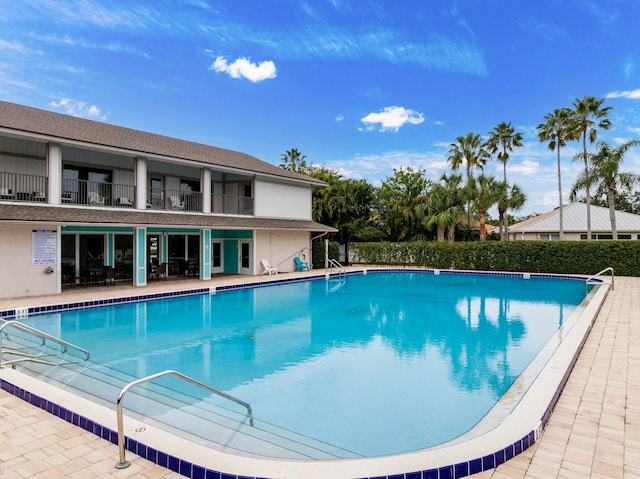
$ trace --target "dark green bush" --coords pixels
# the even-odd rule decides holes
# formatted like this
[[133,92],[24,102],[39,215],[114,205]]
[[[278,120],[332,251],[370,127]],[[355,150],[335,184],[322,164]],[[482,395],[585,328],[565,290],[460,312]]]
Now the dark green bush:
[[[312,268],[317,269],[325,268],[325,242],[323,238],[321,238],[312,242]],[[339,243],[334,241],[330,241],[328,249],[329,258],[339,261],[340,253],[340,247]]]
[[390,243],[350,243],[353,264],[372,264],[420,266],[441,269],[454,269],[568,274],[594,274],[608,267],[613,267],[615,274],[622,276],[640,276],[640,241],[522,241],[492,242],[447,243],[433,242]]

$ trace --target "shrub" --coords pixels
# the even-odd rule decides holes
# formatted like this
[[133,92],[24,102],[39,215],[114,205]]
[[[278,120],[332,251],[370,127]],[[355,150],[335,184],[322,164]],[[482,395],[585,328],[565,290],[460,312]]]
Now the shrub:
[[[321,238],[312,242],[312,265],[314,269],[318,269],[325,268],[325,240]],[[329,258],[334,260],[339,261],[340,255],[340,247],[339,243],[334,241],[330,241],[328,251]]]
[[383,243],[351,243],[349,247],[351,254],[351,262],[357,264],[374,264],[420,266],[438,269],[457,269],[566,274],[594,274],[608,267],[613,267],[615,274],[621,276],[640,276],[640,241],[521,241],[495,242],[448,243],[438,242]]

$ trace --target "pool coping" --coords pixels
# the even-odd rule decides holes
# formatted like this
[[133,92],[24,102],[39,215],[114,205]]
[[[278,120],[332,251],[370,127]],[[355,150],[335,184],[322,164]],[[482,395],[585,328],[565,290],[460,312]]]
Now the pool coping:
[[[610,288],[606,281],[592,291],[593,295],[575,323],[565,332],[555,352],[509,416],[492,430],[459,444],[438,446],[415,452],[373,458],[328,460],[296,461],[231,455],[194,444],[130,418],[126,419],[127,428],[125,442],[127,450],[188,477],[199,478],[269,478],[288,477],[303,478],[326,477],[351,479],[364,477],[395,479],[457,478],[494,468],[525,450],[535,443],[546,424],[598,312]],[[1,369],[0,382],[3,389],[21,398],[113,443],[117,443],[114,411],[52,387],[17,371]],[[219,287],[213,292],[209,287],[176,292],[130,296],[129,302],[190,294],[213,293],[224,290],[268,286],[279,283],[324,278],[326,274],[261,282],[249,282]],[[522,277],[528,273],[502,273],[400,268],[382,268],[369,272],[410,271],[438,274],[497,275],[503,276]],[[125,298],[116,298],[112,301],[99,300],[92,304],[68,303],[66,309],[122,303]],[[532,274],[527,277],[567,278],[585,281],[585,276]],[[64,305],[54,305],[57,309],[41,309],[49,306],[38,307],[37,312],[65,310]],[[346,274],[368,274],[366,269]],[[141,434],[134,432],[143,427],[149,434]],[[59,405],[74,404],[73,411]]]

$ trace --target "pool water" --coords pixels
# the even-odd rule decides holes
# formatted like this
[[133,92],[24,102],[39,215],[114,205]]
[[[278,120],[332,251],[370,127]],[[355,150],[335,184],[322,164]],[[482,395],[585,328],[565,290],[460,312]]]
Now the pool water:
[[90,350],[92,362],[137,378],[172,368],[250,403],[257,421],[271,423],[368,457],[412,451],[447,442],[470,430],[492,408],[585,297],[585,281],[481,275],[414,272],[371,273],[327,280],[319,279],[262,287],[35,316],[37,327]]

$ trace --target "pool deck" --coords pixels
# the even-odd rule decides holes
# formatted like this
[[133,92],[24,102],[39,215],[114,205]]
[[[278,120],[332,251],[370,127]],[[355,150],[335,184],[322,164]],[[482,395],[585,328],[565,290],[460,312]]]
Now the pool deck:
[[[470,476],[477,479],[608,478],[640,479],[640,293],[640,278],[619,277],[602,307],[541,439],[524,452],[493,470]],[[126,457],[133,463],[129,468],[117,470],[118,450],[116,446],[0,389],[0,476],[5,479],[40,478],[179,478],[183,476],[129,453]],[[157,281],[144,288],[122,285],[65,289],[62,295],[0,300],[0,310],[21,307],[75,302],[107,298],[274,279],[268,276],[255,277],[221,276],[205,282],[194,280]],[[307,276],[307,272],[278,274],[278,279]]]

